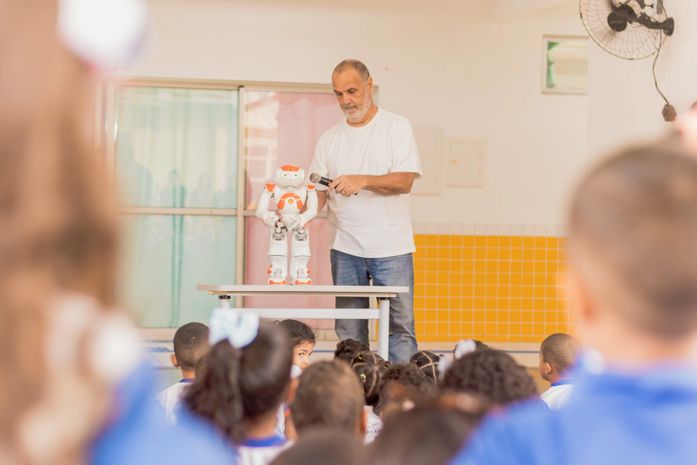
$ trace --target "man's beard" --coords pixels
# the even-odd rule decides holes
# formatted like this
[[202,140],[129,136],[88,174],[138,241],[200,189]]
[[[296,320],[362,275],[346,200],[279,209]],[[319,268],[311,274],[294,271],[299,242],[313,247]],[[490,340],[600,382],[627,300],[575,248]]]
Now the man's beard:
[[[349,122],[356,122],[360,121],[365,118],[371,106],[369,100],[362,107],[356,106],[341,107],[346,117]],[[348,112],[351,111],[351,113]]]

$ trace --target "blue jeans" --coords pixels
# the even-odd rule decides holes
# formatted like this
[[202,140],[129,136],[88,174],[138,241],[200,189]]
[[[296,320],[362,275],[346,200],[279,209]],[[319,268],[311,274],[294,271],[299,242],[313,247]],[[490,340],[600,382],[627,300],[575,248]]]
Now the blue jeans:
[[[365,286],[370,284],[388,286],[408,286],[410,290],[408,294],[400,294],[395,298],[390,299],[389,356],[389,360],[394,363],[406,363],[417,350],[414,326],[413,305],[413,287],[414,283],[413,258],[411,253],[397,256],[381,258],[362,258],[331,249],[330,256],[333,281],[335,285],[356,285]],[[368,321],[337,319],[335,323],[335,330],[341,340],[352,338],[368,345]],[[369,308],[369,298],[347,297],[336,297],[336,308]]]

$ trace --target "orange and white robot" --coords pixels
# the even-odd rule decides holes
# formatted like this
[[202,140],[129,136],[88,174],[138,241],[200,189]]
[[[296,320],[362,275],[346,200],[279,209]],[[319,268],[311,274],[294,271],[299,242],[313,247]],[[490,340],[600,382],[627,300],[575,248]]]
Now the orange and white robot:
[[[275,182],[265,184],[257,204],[256,216],[271,228],[269,251],[270,266],[267,271],[267,284],[312,284],[307,265],[311,255],[309,232],[305,225],[317,215],[318,199],[314,185],[305,183],[304,169],[294,165],[283,165],[277,170]],[[288,269],[288,235],[291,235],[291,250],[290,269]]]

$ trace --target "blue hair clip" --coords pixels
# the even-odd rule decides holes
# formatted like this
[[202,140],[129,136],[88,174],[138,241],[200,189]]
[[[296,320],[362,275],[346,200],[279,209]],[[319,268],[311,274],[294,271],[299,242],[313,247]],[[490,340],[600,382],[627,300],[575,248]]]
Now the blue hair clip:
[[257,336],[260,324],[260,319],[258,313],[248,312],[241,312],[231,309],[215,308],[211,314],[209,340],[212,345],[222,340],[226,340],[234,347],[238,349],[242,349],[251,343]]

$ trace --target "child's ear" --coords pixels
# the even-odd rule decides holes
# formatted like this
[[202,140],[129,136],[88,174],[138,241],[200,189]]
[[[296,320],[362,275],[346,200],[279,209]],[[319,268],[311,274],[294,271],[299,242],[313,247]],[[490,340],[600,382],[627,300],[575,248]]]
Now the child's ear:
[[170,359],[171,363],[175,368],[179,368],[180,366],[174,353],[170,354]]
[[363,408],[362,408],[358,427],[360,436],[364,436],[367,430],[368,423],[369,419],[369,415],[367,409]]
[[553,369],[553,368],[549,362],[543,362],[542,367],[544,376],[548,376],[552,373]]
[[293,422],[292,418],[292,414],[289,413],[285,418],[285,433],[286,439],[292,441],[297,439],[298,435]]

